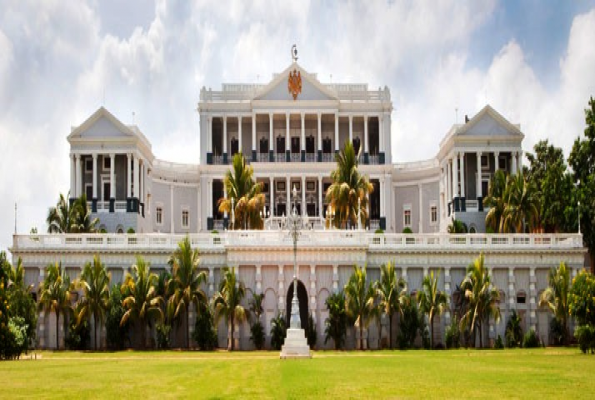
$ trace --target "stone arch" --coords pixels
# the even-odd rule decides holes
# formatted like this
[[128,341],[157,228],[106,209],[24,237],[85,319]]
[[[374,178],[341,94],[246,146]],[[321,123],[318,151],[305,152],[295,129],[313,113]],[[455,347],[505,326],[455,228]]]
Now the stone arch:
[[[302,281],[298,280],[297,283],[297,295],[299,304],[301,327],[302,329],[307,330],[308,326],[309,307],[308,306],[308,294],[305,286]],[[286,302],[286,323],[288,328],[290,326],[291,308],[292,299],[293,297],[294,287],[293,282],[289,287],[287,291]]]

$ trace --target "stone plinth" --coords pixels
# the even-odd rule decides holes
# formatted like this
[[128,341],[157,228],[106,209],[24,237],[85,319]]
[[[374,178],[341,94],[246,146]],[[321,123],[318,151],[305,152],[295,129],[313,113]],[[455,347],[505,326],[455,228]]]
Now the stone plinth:
[[280,358],[284,359],[291,358],[311,358],[310,349],[307,343],[305,335],[305,331],[302,329],[297,329],[291,328],[287,330],[287,335],[284,343],[281,350]]

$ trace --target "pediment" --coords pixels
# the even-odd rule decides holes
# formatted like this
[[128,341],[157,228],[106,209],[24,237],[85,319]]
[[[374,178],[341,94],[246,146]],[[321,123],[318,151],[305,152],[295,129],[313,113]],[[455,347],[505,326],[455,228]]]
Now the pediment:
[[70,138],[78,137],[79,138],[107,138],[130,137],[135,136],[131,129],[126,126],[108,111],[105,108],[101,107],[81,125],[73,129],[69,137]]
[[333,100],[337,100],[337,94],[318,81],[316,77],[306,71],[297,63],[292,63],[286,70],[279,74],[255,96],[254,100],[259,100],[294,101],[292,93],[288,90],[288,81],[290,73],[298,72],[301,79],[301,93],[298,94],[295,101],[310,101]]
[[483,109],[460,129],[459,129],[456,136],[463,136],[467,137],[471,136],[478,137],[487,137],[492,136],[505,137],[507,136],[519,138],[524,136],[518,127],[507,120],[488,105]]

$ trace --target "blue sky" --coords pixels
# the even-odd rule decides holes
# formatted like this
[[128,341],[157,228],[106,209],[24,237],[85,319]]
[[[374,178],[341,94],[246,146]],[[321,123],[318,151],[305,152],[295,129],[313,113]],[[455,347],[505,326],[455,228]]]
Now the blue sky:
[[201,86],[219,88],[223,82],[266,82],[290,63],[289,49],[294,42],[299,48],[301,65],[324,82],[335,82],[368,83],[371,88],[389,86],[393,101],[392,128],[394,161],[416,161],[436,156],[439,141],[459,116],[473,115],[488,103],[514,123],[520,123],[525,136],[524,149],[528,152],[538,140],[548,139],[568,153],[573,141],[584,130],[584,109],[590,96],[595,95],[595,1],[396,0],[391,2],[238,0],[225,1],[57,0],[0,0],[0,140],[3,150],[0,165],[0,250],[10,246],[14,227],[14,203],[20,205],[18,233],[27,233],[33,226],[44,232],[47,209],[69,188],[68,133],[102,105],[127,124],[131,122],[134,111],[136,123],[152,143],[156,157],[178,162],[198,162],[199,122],[195,109]]

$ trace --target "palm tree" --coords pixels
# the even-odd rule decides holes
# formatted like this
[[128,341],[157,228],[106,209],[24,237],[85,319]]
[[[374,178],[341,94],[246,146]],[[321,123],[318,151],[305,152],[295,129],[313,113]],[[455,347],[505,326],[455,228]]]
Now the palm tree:
[[255,345],[255,346],[259,351],[264,346],[265,336],[265,332],[261,322],[261,315],[263,314],[264,310],[263,306],[264,294],[254,294],[250,302],[250,313],[255,316],[256,321],[251,327],[251,339]]
[[345,308],[345,296],[343,291],[329,295],[325,301],[328,312],[328,316],[325,322],[325,345],[331,338],[334,342],[335,351],[341,349],[343,345],[345,337],[347,321],[347,316]]
[[447,232],[451,234],[463,234],[468,232],[467,225],[463,222],[459,220],[453,218],[452,221],[451,226],[450,224],[447,228]]
[[228,269],[227,267],[223,269],[223,278],[220,284],[218,292],[214,294],[213,301],[215,311],[215,315],[217,322],[224,316],[230,329],[230,350],[234,351],[234,328],[235,322],[242,323],[246,318],[246,311],[241,302],[245,295],[245,286],[243,282],[237,280],[235,272],[235,268]]
[[493,316],[496,322],[500,320],[499,297],[500,299],[498,288],[491,284],[491,277],[488,270],[484,266],[484,256],[482,252],[479,257],[467,267],[467,274],[460,287],[465,291],[465,297],[469,300],[468,308],[461,320],[462,331],[469,326],[472,337],[475,337],[475,328],[479,330],[480,347],[483,347],[482,332],[483,323]]
[[170,258],[169,263],[172,268],[172,278],[169,285],[169,291],[170,295],[168,305],[168,311],[176,320],[183,312],[185,317],[185,341],[186,347],[189,347],[189,313],[191,304],[195,304],[195,310],[198,312],[200,302],[206,302],[207,298],[204,292],[200,287],[202,283],[206,281],[206,272],[198,272],[199,257],[199,253],[197,249],[192,250],[189,238],[185,237],[182,241],[178,243],[178,247]]
[[564,262],[561,262],[558,268],[551,268],[548,277],[549,287],[541,294],[540,298],[539,305],[548,307],[563,327],[564,343],[566,343],[569,336],[567,323],[569,312],[569,307],[568,296],[570,289],[570,271]]
[[264,311],[262,303],[263,303],[264,298],[264,294],[260,293],[262,294],[253,294],[252,299],[250,302],[250,312],[255,316],[257,321],[260,322],[260,318],[262,314]]
[[80,324],[82,320],[88,319],[93,315],[94,325],[94,333],[95,349],[98,349],[97,332],[100,323],[104,322],[105,316],[109,301],[109,283],[112,275],[107,272],[104,264],[101,261],[99,255],[95,255],[92,263],[86,263],[77,286],[82,287],[84,295],[80,302],[81,307],[78,316],[77,324]]
[[263,209],[265,204],[265,195],[261,193],[262,188],[262,184],[254,182],[253,173],[253,168],[246,164],[245,159],[241,153],[238,153],[233,156],[232,163],[232,169],[227,171],[224,178],[224,183],[227,194],[227,198],[223,198],[219,200],[219,211],[224,212],[231,213],[233,203],[235,222],[233,229],[263,229],[263,222],[260,213]]
[[349,280],[344,289],[346,296],[346,310],[347,314],[354,322],[354,326],[359,328],[360,349],[364,349],[363,330],[364,326],[368,325],[370,317],[373,314],[375,298],[375,291],[371,284],[366,285],[366,268],[354,266],[354,273],[350,276]]
[[359,214],[364,224],[368,217],[367,212],[368,196],[373,190],[373,186],[365,176],[360,175],[358,168],[358,162],[359,154],[356,156],[352,143],[346,142],[342,151],[336,155],[337,168],[331,172],[331,178],[333,182],[327,190],[326,195],[326,199],[329,203],[330,207],[334,210],[335,216],[332,222],[338,227],[346,227],[348,221],[355,225]]
[[506,173],[502,170],[497,170],[490,181],[487,195],[484,199],[484,206],[489,207],[489,209],[486,215],[486,227],[491,228],[493,232],[502,232],[503,225],[502,224],[502,216],[504,212],[505,204],[504,197],[506,186]]
[[502,227],[504,232],[509,232],[513,230],[517,233],[524,233],[526,223],[532,231],[539,223],[539,200],[534,186],[527,182],[522,173],[513,175],[509,176],[504,194],[505,202],[505,207],[502,216]]
[[99,222],[97,218],[91,220],[91,213],[88,207],[85,193],[70,205],[69,200],[65,198],[61,193],[57,205],[50,208],[46,220],[48,227],[48,233],[92,233],[96,231],[96,227]]
[[392,350],[392,322],[394,313],[399,311],[400,305],[399,299],[405,287],[405,282],[403,278],[398,278],[394,264],[390,262],[381,266],[381,279],[375,283],[374,287],[379,300],[379,306],[389,319],[389,346]]
[[62,267],[60,263],[51,264],[46,267],[46,275],[44,281],[40,284],[39,291],[39,309],[48,312],[55,312],[56,316],[56,349],[59,349],[59,318],[61,313],[64,314],[72,310],[70,301],[71,295],[70,291],[74,288],[70,281],[70,277]]
[[433,271],[428,275],[423,278],[421,290],[418,295],[418,300],[420,309],[423,313],[427,314],[430,325],[430,347],[434,349],[434,317],[439,316],[446,310],[448,302],[448,298],[446,294],[438,289],[438,282],[439,274],[435,276]]
[[163,319],[163,312],[160,306],[164,299],[157,294],[157,286],[158,278],[156,274],[150,272],[150,266],[141,256],[137,256],[136,264],[132,266],[132,273],[127,273],[122,287],[123,291],[129,293],[127,297],[123,299],[122,304],[127,310],[122,317],[120,324],[122,326],[130,319],[137,320],[140,326],[141,348],[144,348],[146,343],[145,336],[146,324],[152,320],[159,320]]

